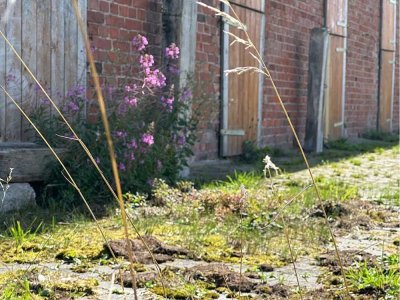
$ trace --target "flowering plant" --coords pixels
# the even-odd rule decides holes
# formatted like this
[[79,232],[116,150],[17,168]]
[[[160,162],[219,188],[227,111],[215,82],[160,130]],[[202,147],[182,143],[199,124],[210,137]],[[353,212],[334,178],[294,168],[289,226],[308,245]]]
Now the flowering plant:
[[[155,59],[147,50],[148,42],[145,36],[138,35],[131,41],[138,57],[137,61],[140,71],[139,78],[113,88],[106,88],[105,96],[107,107],[108,116],[114,140],[116,156],[123,186],[125,191],[136,192],[150,192],[154,178],[162,178],[169,182],[174,182],[178,178],[180,170],[187,164],[187,159],[192,154],[191,147],[194,143],[194,130],[197,123],[188,113],[192,95],[190,89],[186,88],[181,91],[175,88],[174,84],[179,56],[179,49],[174,43],[166,48],[164,53],[167,61],[166,72],[156,67]],[[61,107],[79,136],[87,145],[103,172],[111,179],[111,168],[103,126],[98,113],[91,122],[86,122],[86,112],[89,106],[96,106],[95,102],[87,100],[85,96],[85,89],[79,86],[71,89],[61,101]],[[34,113],[34,118],[55,146],[67,148],[66,161],[69,167],[78,177],[78,182],[82,188],[101,195],[105,190],[101,181],[77,142],[75,138],[66,133],[66,126],[59,117],[51,117],[48,113],[47,103],[43,103]]]

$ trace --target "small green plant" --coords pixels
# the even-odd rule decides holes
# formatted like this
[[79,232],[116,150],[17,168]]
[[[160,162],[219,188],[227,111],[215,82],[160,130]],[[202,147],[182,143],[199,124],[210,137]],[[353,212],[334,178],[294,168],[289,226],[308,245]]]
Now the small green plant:
[[31,299],[30,286],[29,281],[25,279],[20,282],[16,283],[11,283],[3,290],[1,295],[0,300],[29,300]]
[[40,229],[43,223],[41,221],[33,233],[32,234],[31,229],[32,223],[29,229],[25,230],[23,228],[21,225],[20,221],[16,221],[14,225],[8,229],[9,235],[14,239],[16,247],[16,253],[20,247],[25,242],[29,235],[34,234],[36,234]]
[[137,192],[134,194],[133,194],[129,192],[123,195],[124,200],[128,203],[133,207],[143,206],[145,203],[148,197],[148,195],[146,194],[142,194]]
[[362,162],[360,159],[353,158],[348,161],[355,166],[361,166]]
[[367,139],[383,141],[388,142],[397,142],[399,141],[399,137],[397,134],[391,133],[382,132],[376,131],[370,131],[366,132],[361,136]]
[[384,268],[376,266],[369,266],[364,261],[364,263],[351,268],[347,272],[347,277],[352,285],[358,293],[372,292],[376,294],[376,296],[385,296],[385,299],[395,299],[392,297],[400,295],[400,274],[398,270],[393,268]]
[[326,148],[331,149],[346,151],[352,151],[357,150],[356,146],[348,142],[348,140],[344,138],[342,138],[332,141],[330,141],[325,144]]

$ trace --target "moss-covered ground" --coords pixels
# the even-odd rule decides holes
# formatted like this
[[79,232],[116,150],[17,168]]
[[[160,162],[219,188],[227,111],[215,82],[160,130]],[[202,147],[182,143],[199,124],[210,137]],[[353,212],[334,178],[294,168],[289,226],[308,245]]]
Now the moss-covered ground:
[[[332,239],[326,221],[336,236],[339,247],[352,247],[361,253],[377,248],[381,250],[381,257],[373,256],[375,271],[368,271],[363,262],[354,261],[345,267],[348,287],[352,294],[373,297],[399,296],[400,290],[400,279],[398,263],[400,233],[398,229],[399,193],[399,147],[396,142],[366,140],[354,144],[344,141],[329,144],[329,149],[322,154],[309,156],[322,199],[320,203],[302,162],[296,152],[265,152],[280,169],[272,178],[263,174],[263,165],[257,158],[251,172],[236,172],[222,180],[208,180],[204,177],[193,186],[187,182],[181,182],[173,188],[160,181],[151,199],[137,203],[137,195],[125,202],[132,222],[141,234],[150,235],[169,245],[176,245],[189,250],[190,256],[183,259],[198,262],[219,262],[256,275],[266,286],[264,291],[260,288],[246,296],[276,299],[324,296],[328,299],[344,291],[343,278],[338,270],[322,266],[323,271],[314,289],[305,290],[300,294],[296,285],[291,285],[282,278],[267,277],[271,274],[260,270],[265,264],[276,270],[304,257],[315,258],[332,249]],[[115,262],[104,247],[104,240],[98,229],[100,225],[108,240],[123,239],[123,230],[116,205],[101,208],[102,213],[97,224],[91,220],[83,210],[75,208],[68,211],[39,207],[35,210],[25,211],[1,216],[0,249],[0,299],[60,299],[64,297],[71,299],[106,299],[109,292],[101,283],[110,283],[110,273],[127,262],[119,256]],[[219,288],[212,283],[188,278],[183,269],[172,265],[162,270],[169,283],[164,288],[160,279],[146,281],[140,286],[148,293],[174,299],[216,299],[225,294],[241,300],[245,296],[228,289]],[[354,235],[366,234],[366,249],[357,248]],[[273,281],[286,287],[285,293],[269,286]],[[116,282],[112,297],[118,297],[122,289]],[[139,264],[135,266],[139,273],[150,268]],[[327,213],[328,220],[323,217],[322,203]],[[383,237],[381,229],[392,231]],[[135,231],[131,228],[131,238],[137,237]],[[101,272],[104,267],[110,272]]]

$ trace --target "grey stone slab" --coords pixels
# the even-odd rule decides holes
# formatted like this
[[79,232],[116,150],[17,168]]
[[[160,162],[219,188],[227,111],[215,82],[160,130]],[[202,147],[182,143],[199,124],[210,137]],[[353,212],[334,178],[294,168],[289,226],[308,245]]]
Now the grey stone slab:
[[24,208],[37,205],[35,201],[36,195],[34,189],[27,183],[11,183],[6,191],[0,191],[0,212],[6,212],[15,210],[19,210]]

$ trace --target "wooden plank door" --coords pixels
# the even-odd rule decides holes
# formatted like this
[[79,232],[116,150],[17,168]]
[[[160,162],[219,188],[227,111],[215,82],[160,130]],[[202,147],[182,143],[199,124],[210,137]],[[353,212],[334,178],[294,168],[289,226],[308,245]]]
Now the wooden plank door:
[[[79,39],[80,35],[70,1],[58,0],[0,0],[0,27],[30,69],[47,90],[51,92],[54,101],[58,101],[67,94],[68,90],[79,84],[86,86],[86,57],[83,44]],[[34,81],[8,45],[0,37],[0,58],[3,63],[0,64],[0,82],[14,98],[28,111],[36,107],[39,99],[44,96],[36,90]],[[26,134],[27,123],[13,104],[4,94],[0,92],[0,142],[20,142],[29,141],[30,136]],[[86,18],[87,0],[79,0],[80,9],[84,13],[82,17]],[[5,18],[5,11],[9,17]]]
[[[257,142],[259,133],[262,90],[262,78],[259,73],[251,72],[246,72],[240,75],[236,74],[231,74],[228,76],[223,76],[223,101],[221,135],[221,152],[222,156],[232,156],[241,154],[244,141],[252,141]],[[264,1],[258,0],[236,0],[231,3],[240,20],[246,25],[248,34],[250,38],[259,51],[263,52],[265,19],[264,6]],[[246,66],[259,67],[259,63],[253,58],[243,44],[236,43],[230,46],[234,39],[224,32],[223,53],[223,70]],[[247,39],[243,31],[224,22],[224,31],[228,31],[238,36],[243,39]]]
[[392,132],[392,121],[393,107],[395,68],[395,47],[396,25],[396,1],[392,0],[382,0],[381,5],[382,5],[381,24],[381,47],[380,51],[379,98],[378,123],[378,130],[384,132]]
[[329,34],[329,41],[326,74],[326,85],[324,101],[324,140],[333,140],[341,138],[344,134],[344,124],[345,82],[346,63],[347,31],[347,0],[327,0],[326,23]]

